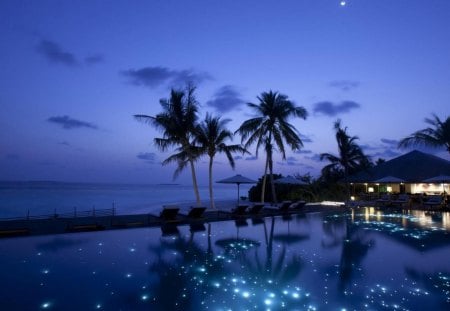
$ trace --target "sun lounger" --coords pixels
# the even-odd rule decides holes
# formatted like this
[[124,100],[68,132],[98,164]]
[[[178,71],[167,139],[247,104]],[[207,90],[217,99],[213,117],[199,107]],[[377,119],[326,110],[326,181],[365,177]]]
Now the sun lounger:
[[295,209],[297,210],[302,208],[306,205],[306,201],[298,201],[294,203],[293,203],[290,208]]
[[172,222],[177,221],[178,211],[179,213],[179,207],[173,206],[164,206],[163,209],[160,214],[160,219],[165,222]]
[[255,203],[248,211],[248,213],[252,215],[256,215],[260,213],[263,208],[265,204],[263,203]]
[[206,207],[192,207],[186,216],[186,217],[194,219],[199,219],[203,218],[203,215],[206,209]]
[[391,204],[392,202],[391,198],[389,194],[384,194],[386,195],[383,195],[378,199],[375,201],[377,206],[386,206]]
[[288,212],[290,208],[291,204],[292,206],[292,201],[284,201],[278,206],[278,210],[282,212]]
[[443,205],[443,201],[441,196],[430,196],[427,201],[426,200],[423,204],[428,207],[439,207]]
[[232,215],[239,216],[245,215],[248,207],[248,205],[238,205],[236,208],[231,211]]
[[405,194],[400,194],[396,200],[392,200],[391,203],[391,204],[395,206],[399,206],[401,207],[407,204],[409,204],[410,200],[410,199],[409,195]]

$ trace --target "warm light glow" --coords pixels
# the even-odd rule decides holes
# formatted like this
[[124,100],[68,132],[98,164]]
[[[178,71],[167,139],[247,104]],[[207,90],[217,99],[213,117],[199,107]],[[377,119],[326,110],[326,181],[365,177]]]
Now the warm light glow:
[[353,196],[352,196],[349,198],[353,201],[355,201],[355,197]]
[[392,187],[390,186],[387,187],[387,192],[392,192]]
[[369,193],[373,193],[374,192],[374,188],[373,187],[369,187],[368,190]]

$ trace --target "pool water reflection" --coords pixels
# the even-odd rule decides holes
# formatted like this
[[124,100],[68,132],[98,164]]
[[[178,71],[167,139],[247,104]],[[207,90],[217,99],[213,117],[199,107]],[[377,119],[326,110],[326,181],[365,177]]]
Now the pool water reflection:
[[395,310],[442,310],[450,308],[450,233],[448,213],[434,214],[415,212],[402,214],[384,213],[367,208],[344,214],[330,214],[314,213],[303,215],[211,223],[203,226],[180,226],[163,233],[160,228],[149,228],[0,240],[0,278],[3,284],[0,294],[0,310],[46,309],[51,310],[206,310]]

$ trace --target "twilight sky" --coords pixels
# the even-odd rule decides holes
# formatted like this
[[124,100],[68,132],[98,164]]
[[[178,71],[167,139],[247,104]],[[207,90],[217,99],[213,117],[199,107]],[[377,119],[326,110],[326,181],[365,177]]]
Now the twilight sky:
[[[257,102],[256,96],[271,89],[285,94],[298,105],[305,107],[310,114],[307,120],[291,120],[304,137],[305,146],[299,153],[290,152],[287,162],[276,156],[275,172],[290,174],[311,172],[315,177],[326,162],[318,162],[318,154],[325,152],[337,153],[332,123],[340,117],[350,134],[359,136],[359,142],[374,160],[380,157],[390,159],[406,151],[396,149],[396,141],[425,126],[424,119],[434,113],[444,120],[450,113],[450,0],[347,0],[289,0],[277,1],[255,0],[233,1],[200,0],[110,1],[37,1],[1,0],[0,7],[0,180],[42,180],[164,183],[172,181],[173,166],[162,167],[160,163],[167,155],[156,150],[151,139],[160,134],[152,128],[133,119],[132,114],[156,114],[160,111],[159,98],[168,97],[170,87],[180,87],[187,79],[197,84],[202,117],[208,112],[232,119],[228,127],[234,131],[251,114],[244,103]],[[245,156],[237,161],[235,173],[221,156],[215,165],[215,180],[239,173],[256,179],[263,174],[263,153],[259,157]],[[206,159],[198,164],[200,184],[207,184]],[[190,183],[190,176],[186,170],[176,182]],[[435,154],[450,159],[443,150],[433,150]]]

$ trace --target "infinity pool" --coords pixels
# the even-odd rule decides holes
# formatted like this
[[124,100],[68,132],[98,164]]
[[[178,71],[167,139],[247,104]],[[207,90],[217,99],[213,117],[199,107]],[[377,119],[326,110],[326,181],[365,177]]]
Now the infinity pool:
[[317,213],[241,221],[218,222],[196,226],[181,226],[162,232],[161,228],[147,228],[48,236],[4,239],[0,240],[0,310],[284,310],[450,310],[450,213],[428,214],[421,212],[398,214],[383,213],[367,207],[349,213]]

